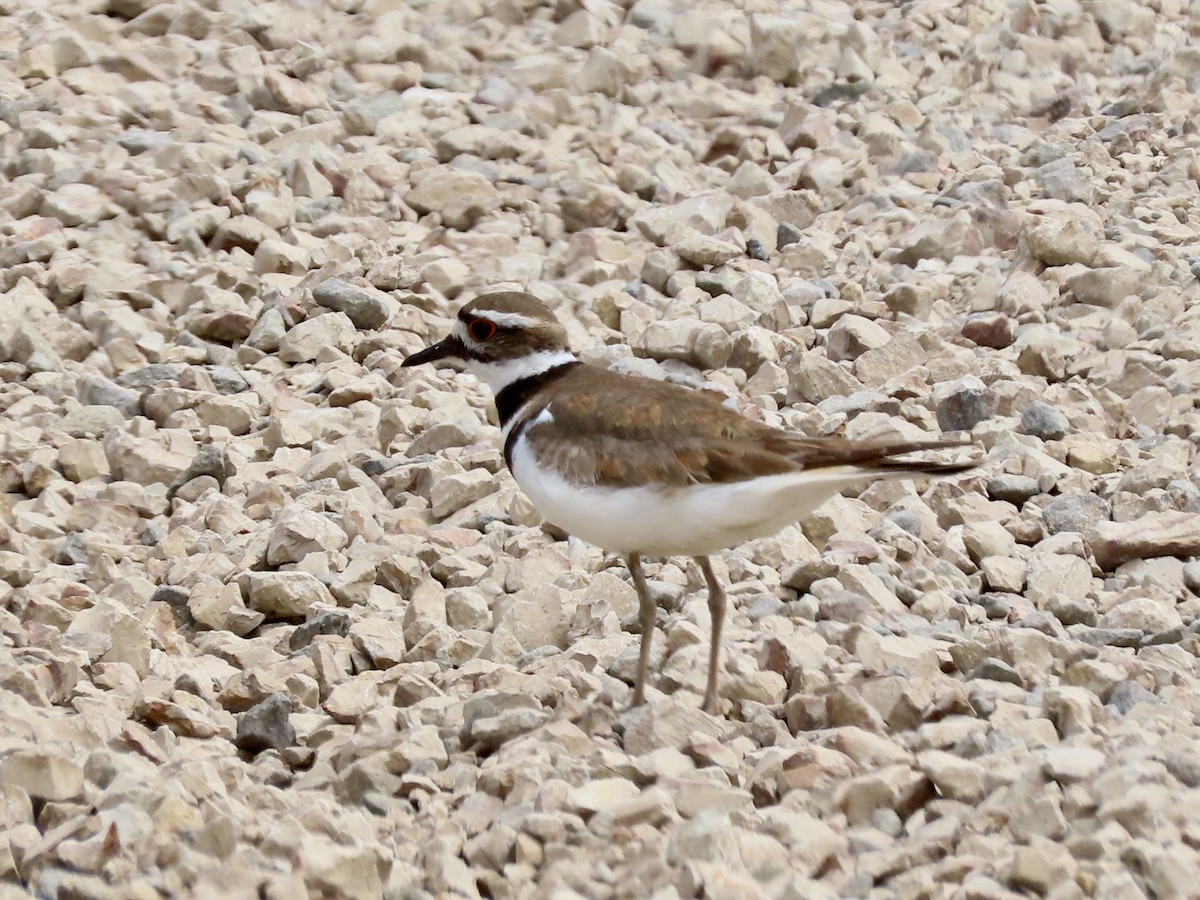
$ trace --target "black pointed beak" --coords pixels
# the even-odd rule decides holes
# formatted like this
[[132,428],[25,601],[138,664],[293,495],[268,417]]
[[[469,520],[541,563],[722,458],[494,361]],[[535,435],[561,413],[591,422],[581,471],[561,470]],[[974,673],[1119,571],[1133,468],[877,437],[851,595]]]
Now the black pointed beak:
[[460,341],[453,337],[449,337],[409,356],[401,363],[402,367],[409,367],[434,362],[445,359],[457,358],[461,360],[463,347]]

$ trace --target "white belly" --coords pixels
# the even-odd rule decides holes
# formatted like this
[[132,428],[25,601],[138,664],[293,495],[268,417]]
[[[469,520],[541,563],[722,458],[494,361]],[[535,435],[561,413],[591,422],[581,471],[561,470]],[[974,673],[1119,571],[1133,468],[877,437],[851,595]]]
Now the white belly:
[[873,477],[848,467],[770,476],[729,484],[697,485],[668,490],[645,487],[617,488],[572,485],[555,473],[539,469],[524,437],[518,438],[512,450],[512,469],[515,479],[545,519],[560,529],[614,553],[636,552],[651,556],[706,555],[776,532],[801,519],[845,487]]

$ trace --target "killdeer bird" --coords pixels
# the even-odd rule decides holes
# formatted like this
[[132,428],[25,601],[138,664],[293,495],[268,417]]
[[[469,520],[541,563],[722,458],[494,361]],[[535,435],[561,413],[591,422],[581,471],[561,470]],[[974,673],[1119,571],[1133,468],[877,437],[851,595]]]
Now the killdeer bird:
[[565,330],[542,302],[523,292],[497,292],[478,297],[461,309],[449,337],[404,359],[403,367],[443,361],[457,362],[492,388],[503,436],[505,461],[518,484],[549,524],[625,558],[639,599],[641,640],[632,705],[644,702],[656,608],[643,572],[642,557],[691,556],[706,579],[711,620],[711,643],[703,710],[714,713],[717,705],[720,643],[727,596],[708,555],[774,533],[799,520],[846,487],[882,478],[947,475],[969,469],[977,463],[899,459],[902,454],[964,445],[964,441],[879,439],[858,441],[835,437],[807,438],[745,418],[711,396],[670,383],[620,374],[581,362],[569,349]]

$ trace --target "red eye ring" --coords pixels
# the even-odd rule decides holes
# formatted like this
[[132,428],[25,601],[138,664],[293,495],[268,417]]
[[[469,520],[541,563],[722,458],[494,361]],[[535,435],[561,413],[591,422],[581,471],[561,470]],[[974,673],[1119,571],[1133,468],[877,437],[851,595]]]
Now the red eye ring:
[[472,339],[481,342],[489,341],[495,334],[497,330],[496,324],[486,319],[479,318],[471,321],[467,326],[468,333]]

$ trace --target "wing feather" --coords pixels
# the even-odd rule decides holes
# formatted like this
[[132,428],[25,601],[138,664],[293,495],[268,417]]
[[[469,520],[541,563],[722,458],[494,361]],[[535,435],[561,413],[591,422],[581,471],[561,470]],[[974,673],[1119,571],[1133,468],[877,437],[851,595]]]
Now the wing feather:
[[551,416],[540,416],[524,433],[539,464],[554,470],[567,480],[600,486],[629,487],[658,483],[671,487],[732,482],[808,469],[855,465],[878,470],[951,471],[964,466],[938,469],[939,464],[891,459],[899,454],[964,445],[964,441],[879,439],[862,441],[836,437],[811,438],[775,429],[745,417],[707,395],[679,386],[582,366],[558,381],[545,407]]

